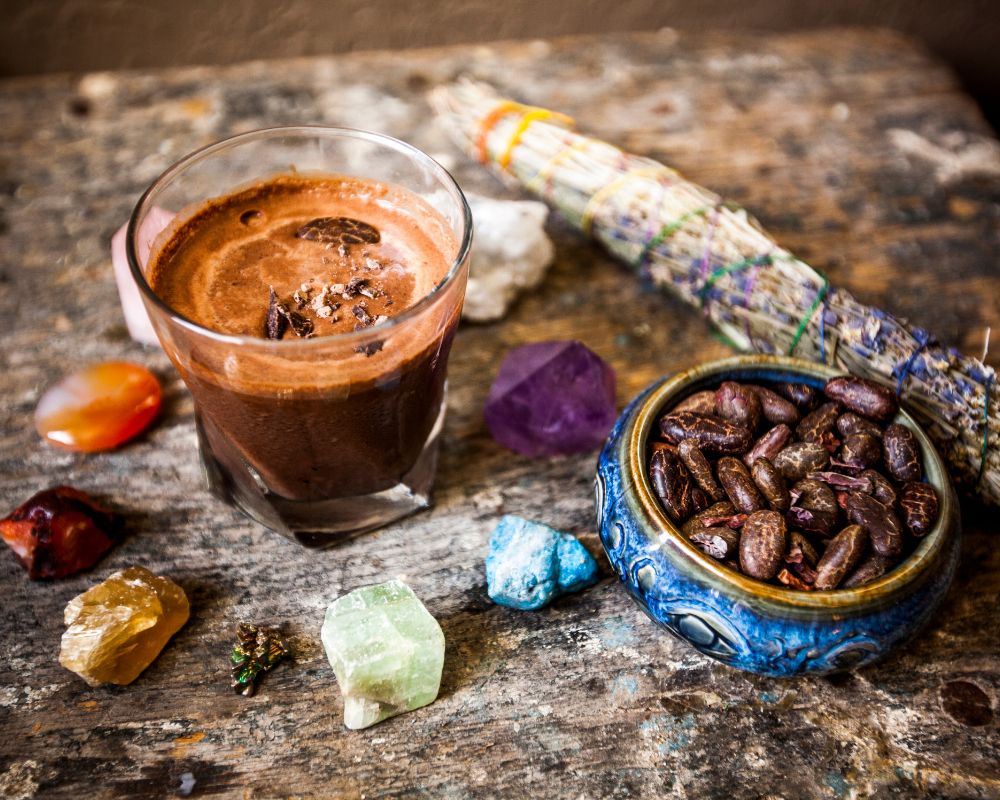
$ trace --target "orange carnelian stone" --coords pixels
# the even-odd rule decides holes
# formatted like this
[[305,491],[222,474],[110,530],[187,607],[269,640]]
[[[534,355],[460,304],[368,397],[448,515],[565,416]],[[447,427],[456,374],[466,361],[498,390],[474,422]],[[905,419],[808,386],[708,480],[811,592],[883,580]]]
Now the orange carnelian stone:
[[51,444],[68,450],[92,452],[114,448],[134,437],[145,429],[155,417],[160,409],[162,392],[156,377],[142,366],[126,362],[107,362],[70,374],[52,387],[42,396],[35,411],[35,425],[39,435]]

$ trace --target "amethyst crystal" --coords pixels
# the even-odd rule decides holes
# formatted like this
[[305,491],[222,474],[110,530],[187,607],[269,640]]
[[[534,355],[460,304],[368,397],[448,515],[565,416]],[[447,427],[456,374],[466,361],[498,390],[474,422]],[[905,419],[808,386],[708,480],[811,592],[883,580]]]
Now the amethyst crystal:
[[612,368],[579,341],[549,341],[520,346],[508,352],[492,385],[484,411],[485,420],[494,439],[511,450],[533,457],[570,454],[591,450],[600,445],[615,422],[615,377]]

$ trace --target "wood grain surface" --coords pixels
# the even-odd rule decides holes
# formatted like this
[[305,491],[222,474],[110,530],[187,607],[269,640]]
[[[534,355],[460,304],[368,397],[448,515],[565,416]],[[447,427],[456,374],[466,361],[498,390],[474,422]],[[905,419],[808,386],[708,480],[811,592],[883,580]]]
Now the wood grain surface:
[[[88,573],[56,583],[31,583],[9,555],[0,557],[0,797],[92,798],[177,796],[188,772],[195,797],[359,797],[994,798],[1000,796],[998,689],[1000,682],[1000,559],[994,514],[966,503],[962,566],[946,603],[920,639],[879,665],[836,678],[777,681],[729,670],[653,627],[608,573],[598,586],[532,614],[495,607],[486,596],[483,563],[489,533],[502,513],[518,513],[576,533],[596,548],[591,488],[596,454],[531,462],[492,442],[480,414],[491,377],[509,346],[549,338],[579,338],[616,367],[621,405],[660,374],[728,352],[686,306],[650,292],[556,218],[548,225],[559,254],[547,280],[498,324],[462,327],[451,358],[450,403],[434,509],[330,551],[311,553],[251,523],[206,494],[197,460],[191,398],[162,354],[127,340],[109,263],[108,240],[144,188],[169,164],[196,147],[240,131],[290,122],[343,124],[393,133],[440,158],[467,189],[496,196],[516,196],[450,146],[423,99],[427,88],[465,73],[490,81],[506,93],[572,114],[581,129],[661,160],[751,209],[780,240],[867,302],[893,309],[967,351],[981,352],[986,325],[1000,330],[1000,146],[949,71],[906,40],[883,31],[843,30],[785,36],[659,33],[255,63],[223,68],[9,80],[0,85],[0,506],[5,512],[40,488],[65,482],[107,498],[128,513],[132,535]],[[345,731],[338,688],[318,642],[324,607],[347,590],[392,577],[404,577],[443,625],[448,648],[441,695],[433,705],[360,732]],[[192,619],[132,686],[91,688],[56,662],[66,601],[110,573],[134,563],[179,581],[192,602]],[[89,457],[57,452],[37,440],[30,415],[43,389],[76,365],[114,358],[129,358],[154,368],[165,386],[165,413],[146,436],[116,452]],[[229,690],[227,657],[237,620],[283,624],[296,652],[296,663],[278,668],[249,700]],[[1000,367],[1000,344],[988,359]]]

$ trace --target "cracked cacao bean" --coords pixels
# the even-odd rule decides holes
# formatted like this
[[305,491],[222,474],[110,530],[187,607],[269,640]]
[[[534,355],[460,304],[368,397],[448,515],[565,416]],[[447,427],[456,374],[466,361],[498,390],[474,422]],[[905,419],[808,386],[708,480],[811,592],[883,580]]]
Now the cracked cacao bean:
[[898,412],[898,400],[892,389],[870,380],[855,376],[849,375],[832,378],[824,385],[824,393],[829,399],[839,403],[847,409],[870,419],[884,422],[889,420]]
[[917,537],[923,537],[931,531],[939,513],[939,502],[937,494],[933,487],[926,483],[908,482],[902,486],[899,498],[899,505],[903,515],[904,523],[913,535]]
[[857,468],[870,468],[878,464],[882,457],[882,443],[879,438],[863,432],[848,435],[843,441],[838,457],[839,461],[846,466]]
[[867,419],[852,412],[846,412],[839,416],[836,423],[836,428],[841,437],[845,438],[853,434],[860,433],[864,433],[881,438],[882,434],[882,430],[874,423]]
[[837,403],[829,402],[824,404],[804,417],[796,427],[796,433],[799,439],[804,442],[824,443],[834,430],[840,412]]
[[808,473],[822,470],[828,466],[830,459],[829,452],[821,445],[811,442],[796,442],[785,447],[772,459],[772,463],[782,474],[786,481],[794,483],[805,478]]
[[733,557],[738,551],[740,536],[729,527],[708,527],[692,535],[689,540],[700,550],[714,559],[721,560]]
[[677,450],[679,455],[698,487],[715,502],[725,499],[725,494],[713,476],[711,464],[694,441],[686,438],[678,445]]
[[813,586],[819,590],[831,590],[836,588],[841,582],[860,562],[868,545],[868,535],[861,526],[855,524],[845,528],[830,540],[822,556],[816,566],[816,578]]
[[789,492],[783,477],[779,470],[766,458],[758,458],[753,464],[751,471],[751,476],[772,510],[783,512],[787,512],[792,504]]
[[688,411],[669,413],[660,420],[660,430],[665,439],[676,445],[685,439],[692,439],[705,453],[720,454],[737,454],[745,452],[751,445],[752,435],[749,429],[718,417],[699,414]]
[[841,584],[839,588],[846,589],[857,588],[873,581],[887,573],[894,565],[894,560],[881,555],[873,551],[859,565]]
[[721,417],[737,425],[754,431],[759,427],[762,416],[762,405],[759,396],[747,386],[733,382],[723,382],[716,393],[716,413]]
[[792,432],[788,425],[779,424],[769,430],[758,439],[743,458],[745,464],[750,468],[758,458],[766,458],[773,462],[774,457],[788,444],[792,436]]
[[671,450],[662,449],[654,452],[650,466],[650,478],[655,492],[667,513],[677,522],[681,522],[691,513],[692,507],[691,491],[692,487],[690,475],[677,454]]
[[781,514],[773,511],[761,510],[750,515],[743,527],[739,545],[739,561],[744,572],[751,577],[767,580],[775,577],[781,566],[786,547],[787,535],[785,521]]
[[852,523],[860,525],[866,529],[870,537],[873,549],[878,553],[888,558],[895,559],[901,554],[903,545],[902,529],[899,521],[894,512],[879,502],[874,497],[857,492],[853,492],[848,495],[846,506],[847,517]]
[[718,479],[730,500],[739,511],[746,514],[750,514],[765,507],[765,502],[745,465],[739,459],[727,456],[719,459],[717,466]]
[[715,399],[716,393],[711,390],[704,390],[696,393],[686,398],[677,405],[673,410],[674,412],[689,411],[700,414],[711,416],[715,414]]
[[922,473],[919,445],[913,432],[906,426],[894,423],[887,426],[883,435],[882,443],[884,452],[884,459],[886,468],[892,477],[901,482],[919,481]]
[[797,424],[802,416],[795,404],[787,400],[768,388],[756,385],[748,386],[760,399],[762,412],[765,419],[772,424],[785,424],[790,426]]

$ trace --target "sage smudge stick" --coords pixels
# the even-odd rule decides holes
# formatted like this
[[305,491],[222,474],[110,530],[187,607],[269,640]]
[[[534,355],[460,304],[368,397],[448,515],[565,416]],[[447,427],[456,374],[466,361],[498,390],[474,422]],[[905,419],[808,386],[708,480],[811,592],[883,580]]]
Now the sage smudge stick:
[[656,286],[697,307],[736,349],[797,357],[822,362],[877,381],[893,389],[923,423],[957,482],[989,503],[1000,504],[1000,398],[994,369],[977,359],[940,345],[929,333],[879,309],[862,304],[846,291],[830,285],[825,276],[777,244],[751,215],[653,159],[637,156],[571,130],[572,120],[557,113],[502,98],[490,87],[470,80],[434,89],[430,98],[446,129],[467,152],[541,197],[567,219]]

